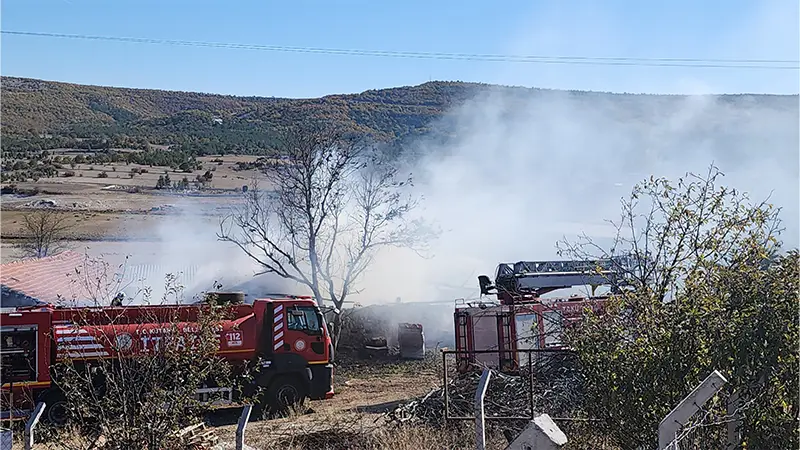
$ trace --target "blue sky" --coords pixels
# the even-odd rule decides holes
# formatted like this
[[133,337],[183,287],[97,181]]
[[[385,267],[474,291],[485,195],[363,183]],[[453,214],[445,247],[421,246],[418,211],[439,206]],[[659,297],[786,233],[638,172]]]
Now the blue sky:
[[[3,0],[1,22],[3,30],[251,44],[396,51],[611,57],[749,59],[798,60],[800,11],[797,0],[680,0],[659,2],[635,0],[426,1],[308,0],[283,1],[137,0]],[[798,70],[710,69],[531,64],[306,54],[2,35],[2,74],[80,83],[249,95],[303,97],[423,83],[430,80],[458,80],[551,88],[653,93],[742,92],[798,93]]]

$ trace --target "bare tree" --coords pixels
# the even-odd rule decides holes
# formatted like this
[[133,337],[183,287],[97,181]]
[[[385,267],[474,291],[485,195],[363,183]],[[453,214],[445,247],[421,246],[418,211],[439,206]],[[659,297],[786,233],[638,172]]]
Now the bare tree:
[[[273,273],[308,287],[320,306],[328,299],[339,312],[349,295],[358,292],[358,283],[379,249],[392,246],[409,248],[421,253],[435,233],[420,220],[409,220],[409,214],[417,205],[417,199],[404,195],[404,189],[411,184],[411,177],[400,179],[398,170],[378,152],[361,142],[346,138],[339,132],[316,124],[291,127],[278,142],[277,150],[282,159],[267,165],[263,170],[272,190],[261,190],[256,183],[247,193],[244,206],[221,221],[218,238],[234,243],[263,268],[262,273]],[[339,313],[334,318],[334,335],[338,335]]]
[[24,240],[19,246],[27,256],[38,258],[42,258],[53,254],[65,249],[64,243],[66,234],[70,227],[67,221],[66,215],[60,213],[49,209],[43,209],[24,214],[22,226],[25,236]]

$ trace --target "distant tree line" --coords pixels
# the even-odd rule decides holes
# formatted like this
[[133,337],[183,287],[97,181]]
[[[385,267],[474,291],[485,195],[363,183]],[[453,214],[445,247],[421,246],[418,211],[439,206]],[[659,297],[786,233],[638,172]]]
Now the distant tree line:
[[[190,181],[185,175],[180,181],[174,182],[171,179],[168,173],[166,174],[160,175],[156,183],[155,188],[159,190],[166,189],[186,190],[190,188]],[[201,188],[212,181],[213,177],[213,174],[211,170],[207,170],[203,175],[198,174],[195,178],[195,185]]]
[[72,133],[68,135],[45,135],[23,136],[8,135],[4,136],[1,145],[3,154],[25,156],[45,150],[60,149],[105,150],[119,148],[145,150],[150,146],[146,138],[135,138],[123,135],[87,137],[82,138]]

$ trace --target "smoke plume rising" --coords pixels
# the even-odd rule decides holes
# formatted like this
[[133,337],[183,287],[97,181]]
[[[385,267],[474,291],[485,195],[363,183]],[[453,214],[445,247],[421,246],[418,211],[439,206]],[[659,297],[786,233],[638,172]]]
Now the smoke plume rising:
[[[262,268],[232,243],[218,241],[219,220],[229,212],[231,204],[235,204],[238,199],[232,198],[228,205],[222,206],[185,195],[173,204],[178,214],[166,216],[153,232],[156,242],[150,245],[149,252],[146,244],[137,244],[137,249],[132,252],[128,262],[122,269],[126,278],[124,283],[126,295],[135,297],[134,303],[143,301],[144,288],[150,288],[150,301],[160,303],[170,287],[180,286],[180,295],[167,295],[167,302],[192,302],[204,292],[219,290],[225,291],[236,290],[244,291],[248,301],[267,294],[286,293],[294,294],[303,293],[294,283],[272,275],[256,275]],[[175,280],[166,281],[167,274],[175,275]],[[175,201],[176,197],[169,197],[170,201]]]
[[491,274],[498,263],[555,258],[555,242],[563,237],[574,237],[583,232],[603,243],[613,236],[613,229],[603,221],[620,217],[620,198],[628,195],[634,184],[651,175],[677,178],[688,172],[704,174],[712,162],[726,174],[721,182],[749,193],[754,201],[766,199],[783,208],[785,246],[798,246],[798,119],[797,96],[670,96],[624,95],[532,90],[517,88],[492,88],[452,112],[442,125],[453,129],[454,139],[445,145],[420,142],[414,167],[418,192],[426,197],[424,215],[440,225],[444,232],[434,247],[434,258],[424,260],[400,250],[384,252],[366,278],[364,296],[381,302],[399,297],[406,301],[443,300],[442,295],[477,296],[477,274]]
[[[635,183],[651,175],[676,178],[690,171],[704,174],[712,162],[726,174],[721,182],[749,193],[755,202],[768,198],[783,209],[785,247],[798,246],[798,146],[798,96],[707,95],[713,92],[735,92],[736,80],[744,80],[763,91],[772,91],[769,80],[796,80],[798,72],[724,71],[709,69],[678,72],[661,68],[572,66],[568,78],[558,65],[509,65],[498,77],[530,85],[567,87],[597,85],[630,92],[681,92],[693,95],[633,95],[504,88],[480,88],[473,99],[455,107],[432,127],[451,137],[445,141],[422,139],[406,149],[417,192],[425,197],[423,215],[443,229],[443,235],[434,243],[431,259],[422,259],[408,251],[392,249],[381,252],[361,284],[362,292],[351,299],[363,303],[375,303],[443,300],[477,296],[477,274],[491,275],[498,262],[555,258],[555,241],[585,232],[600,242],[608,242],[614,231],[604,221],[619,218],[621,197],[627,196]],[[628,55],[622,23],[591,1],[579,7],[558,4],[545,8],[518,34],[507,54],[571,54]],[[797,58],[797,2],[759,1],[756,13],[742,16],[702,42],[690,42],[700,54],[733,58]],[[168,222],[159,233],[166,246],[156,259],[161,265],[183,266],[187,260],[199,265],[204,287],[227,273],[249,278],[257,269],[237,248],[216,241],[217,220],[200,214],[188,198],[182,215]],[[676,41],[663,39],[651,47],[652,55],[669,55]],[[296,292],[300,287],[277,284],[277,290]],[[684,47],[689,36],[673,35]]]
[[[554,87],[596,86],[621,92],[677,92],[691,95],[636,95],[507,88],[481,88],[474,98],[455,108],[437,124],[450,138],[444,143],[432,139],[416,142],[409,168],[415,174],[417,192],[425,197],[424,217],[440,225],[444,233],[434,245],[432,259],[421,259],[409,252],[394,249],[381,253],[364,280],[360,302],[443,300],[478,296],[477,274],[493,275],[497,263],[555,258],[555,242],[584,232],[600,243],[609,243],[614,231],[605,221],[619,219],[621,198],[629,195],[634,184],[651,175],[675,179],[689,172],[705,174],[712,162],[725,174],[720,183],[749,193],[754,203],[766,199],[782,209],[784,247],[798,247],[800,231],[799,159],[800,137],[798,96],[709,95],[724,92],[736,93],[743,83],[765,92],[798,92],[797,71],[722,70],[708,69],[677,70],[649,67],[575,66],[514,64],[502,66],[494,78],[519,84]],[[729,23],[717,23],[704,40],[671,32],[669,37],[643,36],[651,56],[671,56],[677,48],[689,48],[699,56],[747,59],[798,59],[798,2],[766,1],[742,7],[750,10]],[[540,4],[529,22],[516,33],[506,53],[538,55],[630,55],[630,24],[610,15],[594,2]]]
[[[415,192],[425,197],[420,214],[443,229],[427,260],[402,249],[382,250],[361,284],[364,291],[351,299],[363,303],[438,301],[477,296],[477,274],[491,274],[499,262],[556,258],[555,241],[585,232],[602,243],[610,241],[614,231],[605,221],[619,218],[620,198],[627,196],[635,183],[651,175],[676,178],[688,172],[704,173],[712,162],[726,174],[721,182],[749,193],[755,202],[766,198],[782,208],[786,230],[783,236],[787,247],[798,246],[798,120],[797,97],[713,96],[662,96],[577,93],[510,88],[489,88],[449,113],[439,125],[455,136],[444,144],[420,140],[409,152],[409,170],[415,174]],[[181,214],[167,217],[154,233],[159,243],[149,252],[138,250],[130,260],[131,266],[150,265],[157,267],[134,285],[152,287],[154,300],[163,295],[164,273],[182,273],[193,267],[193,276],[178,280],[186,287],[185,298],[212,288],[215,280],[226,289],[242,287],[252,297],[271,292],[304,293],[306,289],[276,277],[251,278],[260,268],[235,246],[215,239],[223,209],[207,210],[204,203],[187,196],[176,205]]]

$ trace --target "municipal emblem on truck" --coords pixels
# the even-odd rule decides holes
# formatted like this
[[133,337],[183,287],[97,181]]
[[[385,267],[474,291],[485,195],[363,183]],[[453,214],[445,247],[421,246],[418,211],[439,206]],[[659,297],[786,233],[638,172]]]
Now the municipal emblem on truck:
[[129,350],[132,346],[133,340],[130,334],[126,333],[123,333],[116,335],[115,340],[116,346],[119,351],[125,351]]
[[304,340],[300,339],[298,339],[295,343],[295,349],[298,351],[302,351],[306,348],[306,344]]

